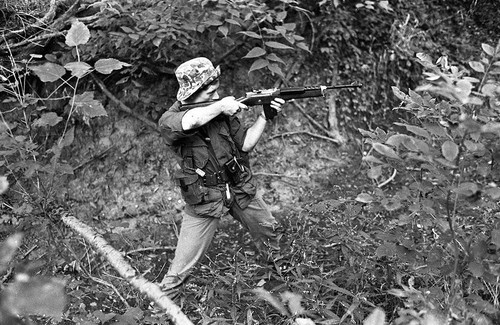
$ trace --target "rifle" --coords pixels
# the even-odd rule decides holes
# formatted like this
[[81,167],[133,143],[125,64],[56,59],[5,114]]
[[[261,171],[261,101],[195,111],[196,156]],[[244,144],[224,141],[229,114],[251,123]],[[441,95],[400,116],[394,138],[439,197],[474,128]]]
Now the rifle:
[[[239,98],[236,100],[248,106],[263,105],[264,112],[267,119],[271,120],[277,115],[277,111],[271,108],[270,104],[273,99],[278,97],[283,99],[286,101],[302,98],[323,97],[325,96],[325,91],[327,90],[347,88],[355,88],[363,86],[359,83],[353,83],[348,85],[318,86],[299,87],[279,88],[256,90],[246,93],[245,96]],[[183,104],[181,107],[182,110],[186,110],[198,107],[207,106],[218,101],[217,99],[212,101],[208,101],[190,104]]]

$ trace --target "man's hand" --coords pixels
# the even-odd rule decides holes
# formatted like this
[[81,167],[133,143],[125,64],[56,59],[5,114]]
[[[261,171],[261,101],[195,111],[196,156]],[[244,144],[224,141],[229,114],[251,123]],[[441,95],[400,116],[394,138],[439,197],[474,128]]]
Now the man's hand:
[[282,111],[282,106],[285,102],[285,100],[281,98],[278,97],[273,99],[269,105],[270,106],[264,106],[264,110],[262,111],[261,116],[265,121],[270,120],[280,112]]
[[274,98],[271,102],[270,104],[271,108],[275,109],[277,112],[281,112],[282,108],[282,106],[285,102],[285,100],[281,98]]
[[222,99],[217,103],[220,107],[221,111],[224,115],[232,116],[236,114],[242,110],[240,109],[244,109],[247,110],[248,106],[244,104],[239,102],[233,96],[229,96]]

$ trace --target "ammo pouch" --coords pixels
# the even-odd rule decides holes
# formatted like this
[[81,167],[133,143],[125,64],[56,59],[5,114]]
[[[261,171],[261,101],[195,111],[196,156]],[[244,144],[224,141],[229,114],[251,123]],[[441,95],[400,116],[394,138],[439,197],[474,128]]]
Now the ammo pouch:
[[201,203],[204,199],[205,195],[207,194],[208,190],[207,188],[203,186],[203,182],[200,178],[198,174],[194,174],[192,175],[183,175],[176,178],[179,186],[180,186],[182,196],[185,202],[189,204],[193,205]]

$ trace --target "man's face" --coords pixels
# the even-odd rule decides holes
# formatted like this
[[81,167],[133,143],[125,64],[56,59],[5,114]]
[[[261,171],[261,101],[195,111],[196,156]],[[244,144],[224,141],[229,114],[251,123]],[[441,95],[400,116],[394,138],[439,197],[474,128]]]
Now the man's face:
[[205,89],[199,92],[193,102],[195,103],[209,101],[219,99],[218,89],[219,87],[219,80],[217,79],[212,83]]

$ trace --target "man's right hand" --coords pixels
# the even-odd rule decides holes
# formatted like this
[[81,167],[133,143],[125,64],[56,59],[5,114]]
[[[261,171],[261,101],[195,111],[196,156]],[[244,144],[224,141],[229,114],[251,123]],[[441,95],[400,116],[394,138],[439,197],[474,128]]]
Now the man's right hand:
[[247,110],[248,106],[244,104],[239,102],[233,96],[229,96],[220,100],[217,104],[220,105],[221,112],[225,115],[232,116],[236,114],[242,110],[240,109],[244,109]]

